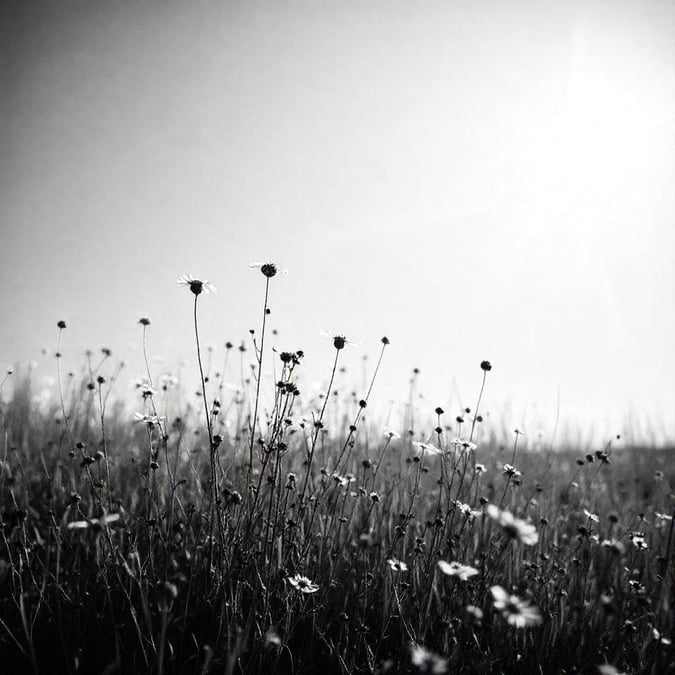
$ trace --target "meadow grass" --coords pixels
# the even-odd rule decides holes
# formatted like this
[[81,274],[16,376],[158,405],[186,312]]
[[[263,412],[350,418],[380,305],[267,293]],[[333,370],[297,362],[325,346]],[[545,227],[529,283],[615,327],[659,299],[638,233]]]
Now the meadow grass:
[[[402,428],[388,431],[367,416],[373,386],[390,340],[382,338],[379,359],[361,396],[334,389],[334,378],[349,342],[343,335],[330,335],[334,352],[323,394],[306,396],[298,386],[304,353],[263,351],[270,282],[279,270],[271,263],[257,265],[266,279],[262,334],[252,336],[253,369],[244,369],[245,348],[226,344],[220,369],[202,360],[197,309],[210,284],[188,277],[181,279],[192,297],[198,368],[198,397],[170,375],[153,375],[147,353],[148,318],[140,319],[146,373],[136,387],[135,411],[110,395],[122,371],[108,350],[87,356],[79,375],[60,372],[66,322],[58,322],[55,397],[40,396],[30,371],[7,376],[0,405],[2,440],[0,471],[0,661],[7,672],[64,673],[673,673],[673,464],[669,449],[606,446],[592,449],[534,447],[517,431],[501,440],[480,415],[482,395],[489,382],[490,362],[478,363],[476,408],[447,412],[438,407],[417,422],[409,405]],[[263,379],[263,357],[275,366],[275,379]],[[227,372],[241,372],[240,387],[226,387]]]

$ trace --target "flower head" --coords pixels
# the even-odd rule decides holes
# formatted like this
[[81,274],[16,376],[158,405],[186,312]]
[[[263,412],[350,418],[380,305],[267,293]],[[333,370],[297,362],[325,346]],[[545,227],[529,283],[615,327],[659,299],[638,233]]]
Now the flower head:
[[144,316],[139,319],[138,323],[145,327],[149,326],[151,323],[150,319],[146,316]]
[[498,585],[494,585],[490,590],[493,597],[493,605],[502,615],[506,622],[518,628],[523,628],[541,623],[542,619],[538,608],[515,595],[510,595],[505,589]]
[[299,574],[297,574],[292,577],[287,578],[288,582],[297,590],[305,594],[311,594],[316,592],[319,590],[319,586],[306,577]]
[[447,672],[448,663],[446,659],[418,644],[411,643],[410,647],[411,653],[411,663],[421,672],[426,673],[430,673],[434,675],[441,675]]
[[478,570],[471,566],[465,565],[455,561],[449,563],[440,559],[437,564],[441,571],[448,576],[457,576],[462,581],[466,581],[473,576],[479,574]]
[[288,275],[287,270],[280,268],[277,264],[270,262],[261,262],[255,261],[248,264],[252,268],[259,268],[261,272],[265,277],[270,278],[274,277],[276,274],[280,274],[284,276]]
[[395,440],[400,438],[400,435],[394,431],[387,428],[385,428],[384,432],[384,436],[389,439],[391,440]]
[[486,509],[489,516],[499,524],[508,536],[526,545],[533,545],[537,543],[538,539],[538,534],[534,525],[526,521],[514,517],[509,511],[501,510],[493,504],[489,504]]
[[414,441],[412,444],[418,448],[418,455],[423,455],[427,454],[432,455],[442,455],[443,451],[432,444],[428,443]]
[[205,280],[194,279],[191,275],[187,274],[178,278],[177,284],[189,287],[190,291],[196,296],[200,295],[202,292],[207,293],[216,292],[217,289],[209,282]]
[[345,335],[341,334],[335,334],[328,331],[322,330],[321,333],[322,336],[332,340],[334,346],[336,350],[340,350],[348,345],[354,347],[358,347],[359,343],[352,341],[348,340]]
[[504,475],[508,476],[512,478],[518,478],[522,476],[522,473],[511,464],[504,464],[503,471]]
[[586,517],[591,521],[595,523],[599,523],[599,518],[596,514],[591,512],[586,509],[583,510],[583,511]]
[[474,443],[466,439],[461,438],[457,438],[453,439],[452,444],[458,452],[465,451],[475,451],[478,446]]
[[390,569],[394,572],[404,572],[408,571],[408,567],[406,563],[393,558],[387,560],[387,565],[388,563]]

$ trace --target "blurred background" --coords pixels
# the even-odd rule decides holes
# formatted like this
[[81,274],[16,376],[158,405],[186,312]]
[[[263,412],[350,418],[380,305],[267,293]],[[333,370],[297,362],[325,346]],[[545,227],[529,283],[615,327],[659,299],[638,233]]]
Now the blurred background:
[[62,348],[66,368],[80,368],[85,350],[106,347],[128,362],[120,392],[142,373],[140,315],[150,316],[149,345],[156,374],[177,368],[182,358],[194,374],[191,295],[175,281],[184,272],[214,282],[219,293],[200,299],[202,341],[220,355],[226,340],[250,342],[249,328],[260,328],[265,279],[248,262],[271,259],[290,273],[271,282],[270,348],[306,351],[303,380],[308,392],[328,380],[334,351],[320,329],[341,332],[362,344],[340,356],[358,392],[375,363],[383,334],[391,340],[373,396],[384,407],[407,400],[411,370],[418,367],[422,408],[473,406],[481,383],[480,361],[491,360],[486,407],[507,426],[550,437],[558,414],[560,430],[599,440],[624,432],[646,440],[672,440],[675,433],[675,269],[675,4],[668,1],[565,2],[288,0],[246,1],[3,0],[0,4],[1,83],[0,108],[0,366],[37,360],[41,374],[55,375],[56,321],[68,321]]

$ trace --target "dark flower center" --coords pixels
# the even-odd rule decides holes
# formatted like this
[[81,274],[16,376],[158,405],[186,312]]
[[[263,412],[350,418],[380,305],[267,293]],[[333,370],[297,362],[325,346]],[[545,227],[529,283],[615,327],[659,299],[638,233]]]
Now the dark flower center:
[[189,282],[189,285],[190,289],[193,294],[198,295],[202,293],[203,287],[203,282],[199,280],[193,280]]
[[277,271],[277,266],[272,263],[266,263],[261,266],[261,271],[266,277],[270,278],[276,275]]

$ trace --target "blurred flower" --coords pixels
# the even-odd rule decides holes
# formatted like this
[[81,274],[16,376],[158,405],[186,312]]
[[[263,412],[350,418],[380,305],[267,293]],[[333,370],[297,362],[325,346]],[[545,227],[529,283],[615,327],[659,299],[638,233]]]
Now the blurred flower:
[[400,439],[400,435],[397,433],[389,429],[385,428],[384,432],[384,436],[388,438],[393,440]]
[[486,469],[485,465],[478,463],[475,466],[475,472],[476,474],[480,474],[485,473]]
[[614,666],[609,664],[602,664],[597,666],[597,668],[599,675],[627,675],[622,671],[621,671]]
[[134,415],[134,421],[147,424],[149,428],[150,427],[159,426],[163,422],[165,418],[161,416],[144,414],[137,412]]
[[601,546],[608,548],[614,553],[618,555],[622,555],[625,551],[625,546],[621,541],[614,539],[606,539],[602,541]]
[[72,530],[86,529],[90,527],[99,527],[116,522],[120,519],[120,513],[115,513],[113,514],[109,514],[100,519],[96,518],[78,521],[72,521],[67,524],[67,529]]
[[434,653],[422,646],[411,642],[410,648],[411,652],[411,663],[421,672],[436,675],[441,675],[447,672],[448,663],[446,659]]
[[510,477],[521,477],[522,473],[518,470],[511,464],[505,464],[503,468],[503,473]]
[[433,455],[440,455],[444,454],[443,451],[432,444],[428,443],[414,441],[413,444],[415,446],[419,449],[418,455],[422,455],[426,454]]
[[646,541],[644,533],[639,532],[629,534],[629,537],[636,548],[640,550],[647,550],[649,547]]
[[490,590],[493,597],[493,605],[502,615],[506,622],[518,628],[523,628],[541,623],[542,619],[538,609],[525,600],[522,599],[515,595],[510,595],[505,589],[498,585],[494,585]]
[[297,574],[292,577],[287,578],[288,582],[297,590],[305,594],[311,594],[316,592],[319,590],[319,586],[314,583],[306,577],[299,574]]
[[210,282],[193,278],[190,274],[179,276],[177,283],[180,285],[187,286],[193,294],[197,296],[203,292],[208,293],[216,292],[216,288]]
[[144,316],[139,319],[138,323],[145,327],[149,326],[151,323],[150,319],[146,316]]
[[387,560],[387,563],[392,571],[397,573],[404,572],[408,571],[408,567],[406,563],[393,558]]
[[462,581],[466,581],[471,577],[476,575],[480,572],[475,568],[455,561],[449,563],[440,559],[437,564],[443,573],[449,576],[457,576]]
[[499,524],[509,537],[513,538],[526,545],[533,545],[537,543],[538,539],[538,534],[534,525],[528,522],[514,517],[510,512],[501,510],[493,504],[489,504],[486,509],[489,516]]
[[452,445],[454,445],[456,450],[460,451],[464,451],[468,450],[471,451],[475,451],[478,447],[476,444],[468,440],[459,437],[452,440]]
[[595,514],[591,512],[586,509],[583,510],[583,511],[587,518],[593,522],[598,523],[599,521],[599,517]]

